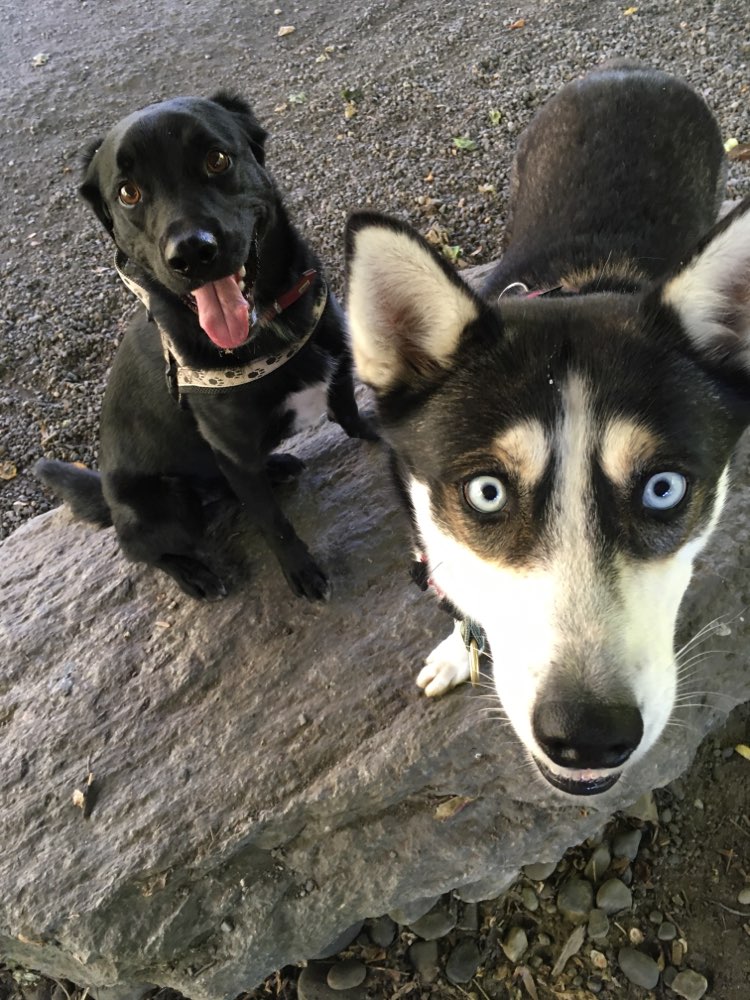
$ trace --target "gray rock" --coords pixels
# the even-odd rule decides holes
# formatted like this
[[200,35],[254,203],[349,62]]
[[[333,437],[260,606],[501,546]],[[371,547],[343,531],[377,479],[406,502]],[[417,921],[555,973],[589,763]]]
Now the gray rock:
[[659,977],[659,969],[657,963],[645,953],[629,947],[619,949],[618,956],[618,963],[623,973],[631,983],[646,989],[653,989],[657,984]]
[[586,921],[593,904],[593,889],[590,883],[580,878],[575,877],[569,879],[561,886],[557,899],[557,907],[560,913],[572,922],[578,924]]
[[414,969],[425,983],[433,983],[439,974],[438,957],[438,946],[436,940],[429,941],[415,941],[410,947],[408,953],[409,959]]
[[525,930],[519,926],[511,928],[503,940],[501,945],[502,949],[509,961],[517,964],[528,948],[528,939]]
[[441,897],[439,895],[432,897],[423,897],[411,901],[394,908],[387,914],[396,924],[407,925],[423,916],[433,908],[437,904]]
[[[178,990],[193,1000],[215,1000],[240,993],[280,967],[320,954],[345,929],[372,916],[453,890],[462,897],[508,881],[528,857],[560,857],[566,848],[596,834],[629,797],[671,780],[686,768],[700,739],[734,704],[750,698],[750,678],[741,655],[711,660],[712,707],[680,710],[684,726],[668,727],[658,745],[612,791],[587,802],[587,814],[529,773],[525,755],[501,726],[477,725],[476,692],[467,686],[435,701],[422,698],[412,680],[425,654],[451,629],[446,617],[408,582],[405,517],[395,506],[382,450],[350,440],[328,423],[289,447],[308,463],[303,486],[284,491],[284,505],[297,529],[332,573],[334,597],[324,608],[295,602],[265,546],[238,518],[231,531],[238,587],[224,602],[192,603],[166,577],[123,560],[111,530],[93,531],[58,510],[28,521],[0,544],[0,718],[4,720],[0,754],[0,952],[5,960],[92,988],[126,989],[143,982]],[[738,547],[745,535],[737,511],[750,508],[749,489],[738,474],[722,521],[695,575],[680,620],[686,635],[740,601],[746,589]],[[72,805],[73,792],[86,784],[89,765],[95,777],[89,818]],[[740,654],[750,643],[750,615],[721,644]],[[470,807],[437,821],[435,809],[453,794],[473,799]],[[74,686],[65,698],[49,691],[74,663]]]
[[750,885],[740,890],[737,898],[738,902],[742,905],[750,905]]
[[363,920],[358,922],[343,930],[323,948],[313,956],[313,960],[321,960],[331,957],[350,945],[358,936],[363,926]]
[[632,908],[632,892],[623,882],[616,878],[612,878],[603,883],[597,892],[596,899],[597,907],[608,914],[612,914]]
[[326,980],[328,986],[337,991],[349,990],[362,984],[366,978],[367,972],[366,966],[360,961],[356,959],[346,959],[331,966],[327,973]]
[[636,859],[642,836],[642,832],[639,828],[627,831],[624,831],[616,835],[613,841],[613,855],[617,858],[626,858],[631,861]]
[[606,940],[609,930],[609,919],[607,913],[601,909],[592,909],[588,918],[588,935],[593,941],[598,942]]
[[434,940],[446,936],[456,925],[456,917],[443,906],[440,906],[408,925],[410,930],[424,940]]
[[446,977],[452,984],[459,984],[469,982],[474,975],[481,961],[481,954],[473,938],[467,938],[460,941],[452,951],[447,960],[445,969]]
[[692,970],[685,970],[678,973],[672,981],[671,986],[672,991],[685,1000],[700,1000],[704,995],[708,987],[707,979],[702,975]]

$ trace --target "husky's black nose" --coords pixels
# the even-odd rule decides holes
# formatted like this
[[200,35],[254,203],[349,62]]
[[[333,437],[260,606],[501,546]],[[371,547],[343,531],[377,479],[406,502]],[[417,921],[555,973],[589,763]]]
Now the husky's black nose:
[[560,767],[578,770],[599,770],[617,768],[627,760],[639,744],[643,735],[643,723],[640,711],[635,705],[623,703],[606,703],[576,700],[545,700],[536,704],[532,719],[533,733],[540,747],[551,761]]
[[172,235],[167,239],[164,252],[167,263],[171,269],[187,277],[200,275],[201,269],[212,263],[218,255],[218,243],[216,238],[211,232],[199,229],[181,231]]

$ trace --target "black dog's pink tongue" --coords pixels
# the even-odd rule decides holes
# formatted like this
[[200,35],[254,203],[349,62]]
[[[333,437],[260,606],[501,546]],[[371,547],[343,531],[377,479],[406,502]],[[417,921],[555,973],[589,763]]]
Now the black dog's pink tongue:
[[215,345],[224,349],[233,349],[245,343],[249,335],[249,307],[234,277],[230,276],[207,284],[197,289],[192,293],[198,310],[198,317],[200,326]]

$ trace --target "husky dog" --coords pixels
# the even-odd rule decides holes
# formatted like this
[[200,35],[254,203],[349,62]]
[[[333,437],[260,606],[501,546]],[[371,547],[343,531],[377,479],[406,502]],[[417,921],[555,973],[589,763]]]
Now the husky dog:
[[603,793],[657,741],[674,707],[676,687],[674,635],[678,610],[697,556],[718,520],[727,492],[732,451],[750,419],[750,198],[714,226],[724,186],[725,164],[718,127],[704,102],[687,85],[659,71],[624,63],[605,67],[567,86],[539,112],[521,138],[512,174],[509,237],[503,258],[478,296],[408,225],[370,212],[353,214],[347,228],[348,311],[355,366],[376,394],[382,427],[412,519],[417,553],[429,585],[452,607],[460,626],[429,655],[417,683],[435,696],[468,678],[471,649],[491,651],[495,689],[515,730],[548,783],[573,796]]

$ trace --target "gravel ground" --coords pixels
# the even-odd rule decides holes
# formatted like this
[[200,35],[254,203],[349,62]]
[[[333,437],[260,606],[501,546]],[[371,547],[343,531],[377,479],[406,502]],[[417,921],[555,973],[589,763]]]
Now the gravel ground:
[[[269,131],[268,160],[299,225],[327,263],[332,285],[342,292],[342,226],[349,209],[368,205],[408,218],[461,266],[489,261],[501,252],[509,164],[517,136],[540,104],[566,82],[609,57],[634,56],[683,76],[707,98],[726,138],[750,143],[750,17],[746,0],[649,0],[630,6],[605,0],[530,0],[525,5],[449,0],[368,0],[255,3],[158,0],[137,6],[117,0],[37,0],[31,9],[0,0],[0,110],[6,236],[0,250],[0,538],[50,504],[27,470],[41,454],[95,465],[98,415],[109,363],[132,303],[112,273],[111,247],[75,191],[82,146],[135,107],[181,93],[207,94],[224,87],[246,96]],[[481,905],[471,918],[457,901],[442,901],[456,925],[434,945],[415,948],[416,931],[399,924],[389,945],[374,942],[370,928],[348,954],[368,966],[368,987],[378,997],[572,997],[647,997],[653,994],[623,974],[621,948],[635,949],[656,962],[660,976],[653,996],[698,996],[668,989],[669,968],[705,975],[710,997],[731,1000],[750,996],[750,905],[737,902],[750,880],[749,766],[731,747],[747,737],[747,713],[739,712],[728,730],[707,746],[683,784],[658,794],[658,823],[622,818],[617,825],[643,833],[636,862],[613,861],[607,877],[630,878],[634,907],[609,917],[609,929],[600,942],[587,938],[562,971],[553,976],[553,964],[576,925],[559,912],[564,882],[589,863],[595,844],[573,851],[548,879],[525,879],[503,900]],[[0,974],[0,995],[51,995],[56,985]],[[737,159],[730,164],[727,198],[750,194],[750,164]],[[480,975],[452,985],[445,965],[461,946],[467,967],[479,956]],[[298,973],[285,970],[257,996],[293,996]],[[503,946],[514,927],[524,932],[528,946],[511,960]],[[688,949],[660,935],[657,910]],[[328,995],[312,991],[319,967],[298,990],[309,998]]]

